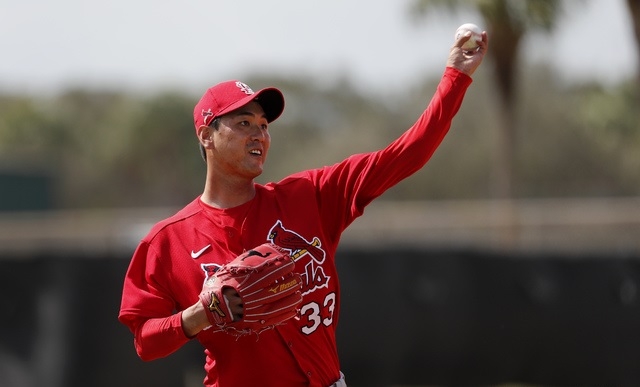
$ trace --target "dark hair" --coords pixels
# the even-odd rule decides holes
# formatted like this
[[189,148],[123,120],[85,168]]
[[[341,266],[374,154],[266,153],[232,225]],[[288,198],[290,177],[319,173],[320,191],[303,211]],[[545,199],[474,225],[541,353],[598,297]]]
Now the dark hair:
[[[221,120],[220,122],[220,117],[216,117],[210,124],[209,127],[213,128],[214,130],[218,130]],[[199,141],[198,143],[201,156],[206,163],[206,153],[205,149],[202,144]]]

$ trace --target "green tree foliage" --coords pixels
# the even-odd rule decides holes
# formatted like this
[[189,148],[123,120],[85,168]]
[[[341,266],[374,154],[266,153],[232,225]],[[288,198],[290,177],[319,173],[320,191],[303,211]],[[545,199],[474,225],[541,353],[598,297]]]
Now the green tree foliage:
[[636,107],[633,96],[633,83],[624,83],[609,89],[597,84],[587,84],[564,88],[551,86],[561,84],[553,75],[551,70],[539,68],[525,80],[521,123],[520,142],[516,175],[520,189],[519,196],[579,196],[626,196],[638,194],[640,185],[640,153],[640,123],[637,119]]
[[129,128],[125,142],[124,154],[115,161],[113,180],[125,187],[130,187],[123,192],[126,196],[125,200],[128,205],[159,205],[165,203],[178,203],[193,199],[202,189],[205,167],[199,155],[193,122],[193,105],[196,101],[183,94],[168,92],[139,100],[137,104],[137,110],[128,124]]
[[[198,152],[192,117],[193,106],[199,97],[178,92],[167,92],[150,95],[136,95],[119,92],[71,90],[53,97],[4,96],[0,98],[0,159],[4,169],[28,165],[49,170],[56,180],[57,206],[63,207],[180,206],[202,192],[205,168]],[[634,95],[634,81],[607,88],[597,84],[565,86],[548,67],[538,66],[525,72],[518,136],[519,148],[514,167],[519,197],[625,196],[640,194],[640,127]],[[281,79],[261,77],[247,80],[255,88],[274,84],[284,91],[287,103],[284,115],[271,126],[272,145],[262,182],[278,180],[293,172],[334,163],[351,154],[382,148],[412,124],[427,104],[435,89],[438,79],[426,79],[401,95],[363,95],[345,81],[326,84],[309,82],[306,77]],[[387,200],[491,198],[492,147],[497,127],[493,106],[498,98],[486,74],[479,72],[447,137],[426,167],[385,194]]]
[[636,95],[637,98],[640,102],[640,0],[627,0],[627,6],[632,23],[633,29],[633,35],[635,40],[636,48],[636,56],[637,60],[636,69],[636,80],[637,84]]

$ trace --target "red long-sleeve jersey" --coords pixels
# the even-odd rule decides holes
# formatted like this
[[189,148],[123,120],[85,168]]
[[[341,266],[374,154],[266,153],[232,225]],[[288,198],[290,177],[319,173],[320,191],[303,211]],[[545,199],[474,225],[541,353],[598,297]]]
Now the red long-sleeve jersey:
[[205,385],[221,387],[329,386],[339,378],[340,366],[335,336],[340,310],[340,289],[335,264],[335,253],[342,233],[364,210],[365,206],[388,189],[422,167],[440,144],[461,104],[472,78],[454,69],[447,68],[429,105],[414,125],[386,148],[375,152],[354,155],[334,165],[293,174],[279,182],[256,186],[256,195],[252,200],[235,208],[218,209],[205,205],[199,197],[173,216],[156,224],[135,251],[125,278],[119,320],[130,328],[134,335],[136,351],[142,359],[151,360],[169,355],[188,341],[181,327],[181,311],[197,302],[205,278],[218,266],[228,262],[244,251],[268,241],[289,250],[303,279],[303,301],[301,305],[301,318],[293,319],[258,336],[234,337],[207,329],[198,334],[197,338],[205,348]]

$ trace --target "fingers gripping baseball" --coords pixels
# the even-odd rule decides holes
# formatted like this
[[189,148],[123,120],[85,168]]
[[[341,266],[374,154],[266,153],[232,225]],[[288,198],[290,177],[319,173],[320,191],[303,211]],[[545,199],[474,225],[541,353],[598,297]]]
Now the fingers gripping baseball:
[[210,323],[225,332],[237,335],[262,332],[284,322],[297,314],[297,310],[302,300],[301,291],[301,277],[293,272],[295,263],[284,250],[275,245],[266,243],[240,255],[228,264],[223,266],[212,276],[206,280],[200,298],[204,306]]
[[470,76],[474,73],[481,63],[488,49],[488,36],[486,31],[482,31],[479,27],[471,23],[467,23],[459,27],[455,35],[455,41],[452,47],[447,62],[447,66],[455,68],[465,73]]

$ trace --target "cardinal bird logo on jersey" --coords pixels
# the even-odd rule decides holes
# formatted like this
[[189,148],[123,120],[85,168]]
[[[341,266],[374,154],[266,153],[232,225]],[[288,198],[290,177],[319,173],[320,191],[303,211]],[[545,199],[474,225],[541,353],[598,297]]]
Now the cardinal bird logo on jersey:
[[325,252],[321,247],[321,241],[315,236],[311,243],[294,231],[285,228],[279,219],[271,229],[268,236],[268,240],[277,245],[285,249],[289,250],[291,258],[297,262],[301,262],[303,257],[310,256],[311,258],[304,268],[304,273],[301,273],[303,284],[303,295],[310,293],[319,288],[328,287],[330,276],[326,275],[322,266],[325,260]]
[[323,264],[325,257],[325,252],[320,247],[321,244],[319,239],[315,237],[312,242],[309,242],[301,236],[293,231],[285,229],[282,225],[281,221],[277,221],[270,231],[268,238],[271,242],[283,248],[290,250],[291,256],[295,261],[306,254],[310,254],[318,264]]
[[220,269],[222,265],[216,264],[200,264],[201,268],[205,273],[205,277],[203,285],[207,283],[210,279],[213,279],[214,274]]

